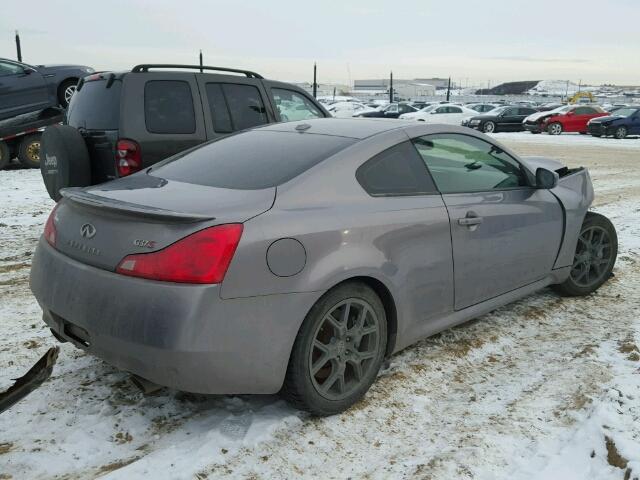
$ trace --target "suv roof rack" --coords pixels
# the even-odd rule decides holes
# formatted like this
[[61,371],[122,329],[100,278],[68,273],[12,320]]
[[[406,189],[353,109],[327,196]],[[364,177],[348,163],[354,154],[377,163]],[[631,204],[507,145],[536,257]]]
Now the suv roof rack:
[[135,73],[147,72],[152,68],[172,68],[187,69],[208,70],[227,72],[240,73],[245,75],[249,78],[264,79],[260,74],[247,70],[210,66],[175,64],[141,64],[135,66],[131,71]]

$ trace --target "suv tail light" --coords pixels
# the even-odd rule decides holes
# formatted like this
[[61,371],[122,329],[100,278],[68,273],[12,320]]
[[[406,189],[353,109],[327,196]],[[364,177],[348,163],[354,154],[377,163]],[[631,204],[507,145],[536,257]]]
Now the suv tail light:
[[156,252],[128,255],[118,265],[116,272],[125,275],[170,282],[204,284],[212,284],[221,283],[226,273],[240,239],[243,229],[243,224],[226,224],[208,228],[190,235]]
[[139,144],[134,141],[126,139],[121,139],[117,141],[116,150],[116,167],[118,175],[121,177],[128,176],[142,169],[141,150]]
[[56,212],[57,208],[59,207],[59,203],[54,206],[54,207],[49,216],[45,225],[44,232],[44,236],[46,240],[51,246],[55,247],[57,233],[55,224]]

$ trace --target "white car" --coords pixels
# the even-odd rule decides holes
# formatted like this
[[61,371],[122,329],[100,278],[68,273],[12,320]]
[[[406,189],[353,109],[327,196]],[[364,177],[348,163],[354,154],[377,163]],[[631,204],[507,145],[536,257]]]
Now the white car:
[[374,110],[374,109],[367,106],[359,102],[347,101],[342,102],[337,102],[330,105],[327,109],[333,117],[342,118],[347,118],[351,117],[355,114],[361,113]]
[[401,115],[399,119],[422,121],[429,123],[448,124],[460,125],[463,120],[470,117],[478,115],[478,112],[469,108],[462,106],[447,104],[439,104],[426,107],[420,111]]

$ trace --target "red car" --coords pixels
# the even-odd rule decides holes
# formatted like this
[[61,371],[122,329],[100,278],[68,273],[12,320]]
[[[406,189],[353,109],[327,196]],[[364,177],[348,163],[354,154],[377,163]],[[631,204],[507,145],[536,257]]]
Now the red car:
[[586,134],[588,121],[594,118],[608,115],[608,113],[600,107],[596,105],[570,105],[546,112],[539,112],[528,117],[524,120],[523,125],[525,129],[534,133],[539,133],[545,131],[552,135],[558,135],[564,132],[578,132]]

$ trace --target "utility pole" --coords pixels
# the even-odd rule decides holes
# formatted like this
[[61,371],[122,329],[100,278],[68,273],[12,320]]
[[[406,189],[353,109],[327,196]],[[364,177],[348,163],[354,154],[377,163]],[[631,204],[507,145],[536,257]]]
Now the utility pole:
[[203,57],[202,50],[200,50],[199,53],[199,58],[200,72],[203,73]]
[[317,96],[317,67],[316,62],[314,62],[313,75],[313,97],[316,98]]
[[446,101],[448,102],[450,99],[451,81],[451,77],[449,77],[448,82],[447,92]]
[[389,102],[392,103],[393,103],[393,74],[391,70],[390,75],[389,96]]
[[20,40],[19,33],[17,29],[15,32],[15,38],[17,53],[17,60],[20,62],[22,62],[22,56]]

